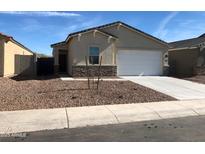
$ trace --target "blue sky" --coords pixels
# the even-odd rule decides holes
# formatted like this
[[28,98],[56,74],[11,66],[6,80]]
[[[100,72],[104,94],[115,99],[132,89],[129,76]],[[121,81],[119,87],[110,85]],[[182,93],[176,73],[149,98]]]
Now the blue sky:
[[200,35],[205,32],[205,12],[0,12],[0,32],[13,36],[16,40],[20,42],[32,50],[36,52],[43,53],[51,56],[52,50],[50,44],[65,40],[66,37],[69,33],[88,28],[116,21],[122,21],[143,31],[150,34],[155,36],[165,41],[172,41],[196,37]]

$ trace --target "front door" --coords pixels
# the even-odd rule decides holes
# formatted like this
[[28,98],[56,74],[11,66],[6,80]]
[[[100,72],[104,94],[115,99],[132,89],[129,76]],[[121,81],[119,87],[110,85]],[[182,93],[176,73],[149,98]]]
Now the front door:
[[59,54],[59,73],[66,73],[67,71],[67,54]]

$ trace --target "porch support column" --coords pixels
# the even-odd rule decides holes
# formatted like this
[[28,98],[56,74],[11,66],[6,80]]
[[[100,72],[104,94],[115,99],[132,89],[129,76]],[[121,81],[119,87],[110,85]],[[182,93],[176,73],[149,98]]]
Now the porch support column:
[[116,43],[114,41],[112,46],[113,60],[113,64],[116,65],[116,57],[117,59],[116,54],[117,50],[116,47]]
[[59,70],[59,51],[56,49],[53,50],[54,62],[54,74],[58,74]]

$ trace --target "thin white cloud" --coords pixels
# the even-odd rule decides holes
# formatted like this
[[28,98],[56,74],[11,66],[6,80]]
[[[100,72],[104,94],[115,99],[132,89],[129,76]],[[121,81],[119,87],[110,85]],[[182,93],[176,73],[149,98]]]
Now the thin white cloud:
[[50,33],[54,30],[57,30],[57,27],[55,25],[49,24],[45,24],[34,18],[26,18],[22,20],[21,19],[21,23],[20,21],[17,25],[16,23],[16,28],[21,30],[27,33],[30,32],[28,33],[33,32],[40,32],[42,34],[52,34]]
[[71,33],[85,29],[97,26],[103,24],[102,19],[102,17],[101,16],[97,16],[95,17],[91,20],[86,19],[88,18],[82,19],[80,21],[76,21],[71,24],[70,22],[66,24],[61,27],[58,27],[59,31],[57,32],[56,36],[60,37],[61,39],[65,39],[69,33]]
[[169,42],[176,41],[180,40],[187,39],[200,36],[201,34],[205,33],[205,20],[196,20],[193,19],[189,20],[182,20],[177,22],[179,23],[175,23],[175,27],[174,27],[170,29],[167,28],[168,33],[164,36],[164,40],[165,40]]
[[38,20],[31,18],[26,18],[28,19],[24,19],[22,23],[21,22],[20,26],[22,30],[27,32],[31,32],[35,31],[40,30],[43,28],[43,25],[38,22]]
[[171,20],[179,13],[177,12],[173,12],[171,13],[163,19],[160,23],[159,27],[158,28],[154,33],[155,36],[158,37],[162,38],[166,35],[168,31],[167,32],[166,27]]
[[38,16],[53,17],[77,17],[81,16],[80,14],[76,13],[65,12],[49,11],[10,11],[6,12],[8,11],[4,12],[3,11],[1,12],[0,13],[1,14],[6,14],[17,15],[21,15],[34,16]]
[[[202,14],[198,12],[194,13],[190,16],[189,16],[187,12],[185,17],[185,13],[181,13],[182,16],[178,16],[176,19],[177,12],[172,12],[174,13],[171,13],[165,18],[160,22],[160,25],[153,35],[154,35],[159,38],[168,42],[176,41],[181,40],[188,39],[192,38],[197,37],[205,33],[205,18],[201,17],[205,14]],[[176,18],[174,21],[173,18]],[[173,24],[168,24],[171,23]]]

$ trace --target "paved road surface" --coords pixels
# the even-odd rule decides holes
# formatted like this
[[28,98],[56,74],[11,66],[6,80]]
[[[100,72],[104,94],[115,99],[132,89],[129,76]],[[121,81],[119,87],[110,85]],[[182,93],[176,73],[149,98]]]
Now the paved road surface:
[[[47,131],[42,131],[36,132],[26,133],[26,137],[4,137],[0,138],[0,141],[146,141],[201,141],[205,141],[205,116],[195,116],[191,117],[172,119],[160,120],[154,121],[140,122],[121,124],[89,127],[81,128],[66,129]],[[15,135],[21,135],[20,133]]]
[[142,77],[136,76],[124,76],[121,78],[126,79],[144,86],[150,88],[168,95],[178,99],[179,100],[183,100],[204,99],[205,97],[205,84],[201,84],[193,82],[175,78],[170,77],[154,76],[140,76]]

